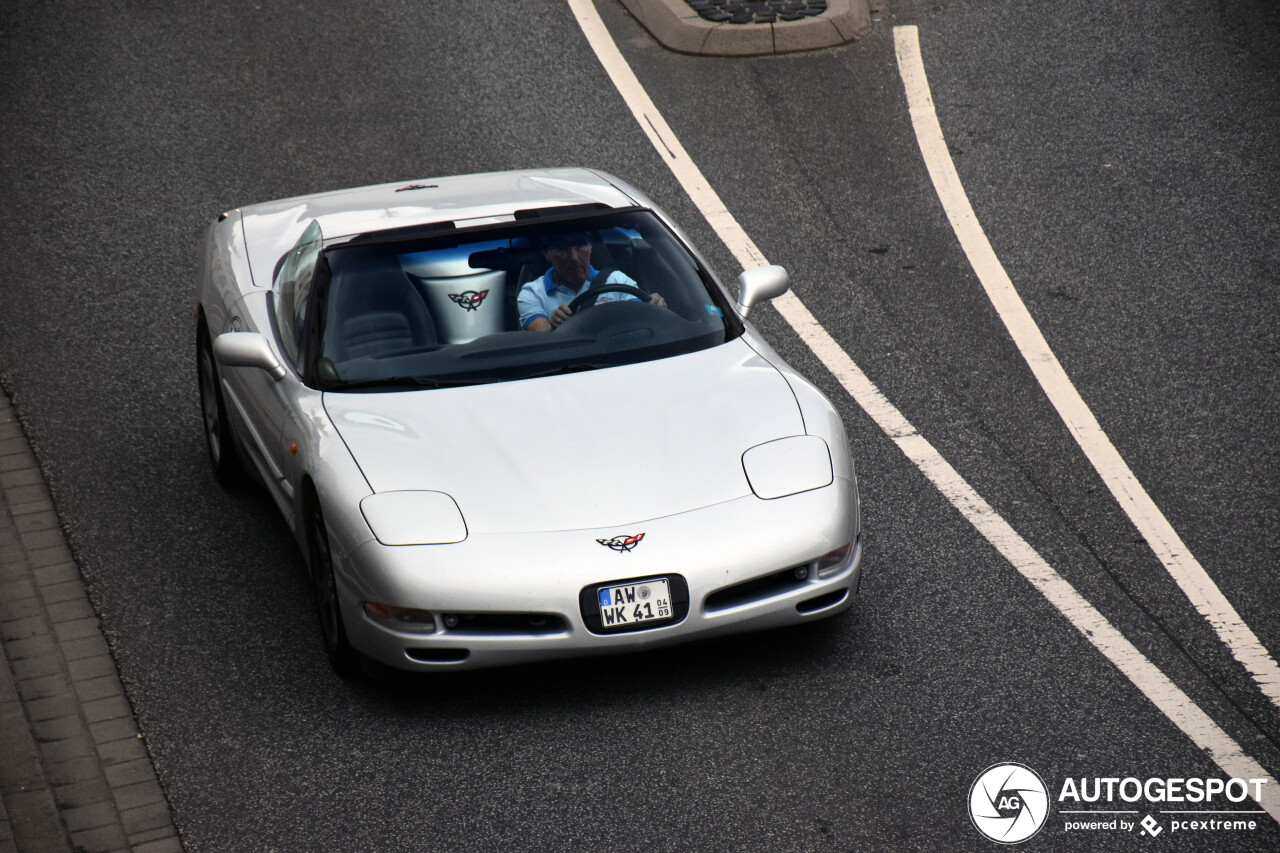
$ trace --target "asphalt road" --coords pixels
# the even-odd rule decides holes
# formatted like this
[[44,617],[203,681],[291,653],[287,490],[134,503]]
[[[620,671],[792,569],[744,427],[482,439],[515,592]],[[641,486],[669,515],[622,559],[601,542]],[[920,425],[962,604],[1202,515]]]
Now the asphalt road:
[[[727,281],[739,271],[625,109],[563,2],[273,4],[6,4],[0,11],[0,128],[0,378],[29,429],[188,850],[990,850],[965,811],[970,784],[991,763],[1020,760],[1057,786],[1067,777],[1208,777],[1220,771],[985,542],[872,423],[771,308],[752,316],[781,353],[826,390],[843,414],[855,449],[869,538],[861,599],[853,612],[825,624],[629,657],[371,685],[348,684],[330,674],[320,648],[300,556],[265,493],[222,491],[207,468],[198,415],[191,311],[198,241],[214,215],[240,204],[340,187],[474,171],[575,164],[602,168],[642,187],[679,220]],[[1020,534],[1272,775],[1280,771],[1280,717],[1151,555],[1057,417],[993,311],[946,221],[916,146],[893,53],[892,25],[917,24],[943,131],[980,222],[1059,359],[1140,481],[1266,648],[1280,652],[1280,279],[1280,15],[1270,3],[1001,4],[893,2],[864,41],[821,53],[740,61],[675,56],[661,49],[611,0],[597,4],[636,74],[726,204],[769,259],[790,269],[796,293],[885,394]],[[1255,831],[1186,834],[1070,832],[1054,817],[1027,850],[1278,850],[1280,827],[1263,814]]]

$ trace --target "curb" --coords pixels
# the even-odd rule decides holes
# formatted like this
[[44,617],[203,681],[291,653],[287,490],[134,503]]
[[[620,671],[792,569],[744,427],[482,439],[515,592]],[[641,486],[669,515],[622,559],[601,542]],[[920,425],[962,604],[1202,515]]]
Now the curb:
[[798,21],[739,24],[713,22],[704,19],[684,0],[620,0],[633,17],[642,24],[659,43],[675,52],[707,56],[753,56],[804,51],[836,46],[858,39],[870,28],[872,0],[829,0],[826,13]]
[[171,814],[97,618],[86,594],[83,578],[65,540],[48,488],[7,396],[0,391],[0,756],[0,853],[86,852],[183,853]]

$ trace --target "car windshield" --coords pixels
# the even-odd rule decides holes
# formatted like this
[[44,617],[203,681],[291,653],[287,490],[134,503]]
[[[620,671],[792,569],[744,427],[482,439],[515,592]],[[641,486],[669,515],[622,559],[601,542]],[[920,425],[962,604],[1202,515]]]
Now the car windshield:
[[325,248],[321,286],[316,288],[320,325],[313,352],[315,384],[325,390],[375,391],[442,387],[517,380],[659,359],[716,346],[742,332],[722,290],[659,218],[644,209],[576,216],[517,216],[515,222],[464,230],[440,228],[422,233],[389,232],[365,235]]

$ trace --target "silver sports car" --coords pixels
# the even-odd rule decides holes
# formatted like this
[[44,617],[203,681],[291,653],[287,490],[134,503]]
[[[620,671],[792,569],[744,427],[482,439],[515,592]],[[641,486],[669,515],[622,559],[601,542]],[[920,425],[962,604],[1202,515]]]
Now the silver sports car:
[[752,305],[785,293],[789,277],[779,266],[742,272],[735,302],[675,225],[645,196],[612,176],[579,168],[450,177],[332,192],[243,207],[221,215],[207,230],[196,306],[198,378],[210,462],[224,483],[247,474],[265,485],[300,543],[311,573],[324,647],[338,672],[356,674],[364,656],[406,671],[477,668],[556,657],[625,651],[824,618],[848,608],[859,587],[861,550],[859,496],[843,424],[827,398],[780,359],[745,319]]

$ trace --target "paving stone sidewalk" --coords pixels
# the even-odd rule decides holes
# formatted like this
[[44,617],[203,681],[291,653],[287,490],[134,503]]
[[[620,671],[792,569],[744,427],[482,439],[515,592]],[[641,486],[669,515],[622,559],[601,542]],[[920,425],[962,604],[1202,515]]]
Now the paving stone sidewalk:
[[66,543],[45,482],[7,396],[0,391],[0,853],[116,853],[182,853],[177,831],[77,566]]

